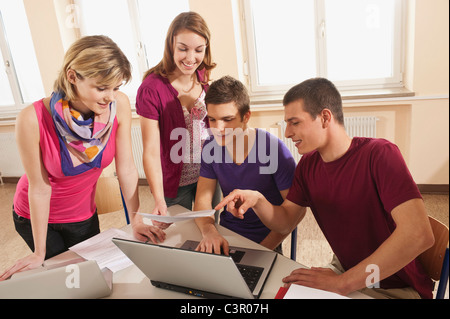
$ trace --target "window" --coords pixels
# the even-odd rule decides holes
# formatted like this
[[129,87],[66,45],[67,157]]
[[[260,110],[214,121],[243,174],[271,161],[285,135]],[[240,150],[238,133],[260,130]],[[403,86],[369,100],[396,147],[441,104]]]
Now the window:
[[[189,0],[158,1],[138,0],[76,0],[75,4],[79,10],[81,36],[101,34],[108,36],[117,43],[129,60],[133,67],[132,82],[121,89],[132,99],[135,98],[137,90],[142,81],[143,74],[151,67],[157,64],[162,59],[166,34],[169,26],[175,16],[182,12],[189,11]],[[101,18],[98,17],[101,11]]]
[[2,62],[0,69],[0,113],[15,113],[26,105],[45,96],[41,77],[36,58],[33,44],[23,3],[23,1],[16,1],[0,0],[0,58]]
[[280,0],[275,2],[270,0],[244,0],[245,24],[248,48],[248,74],[252,95],[281,94],[294,85],[306,79],[317,76],[329,78],[342,90],[393,88],[402,86],[401,64],[402,60],[402,0]]

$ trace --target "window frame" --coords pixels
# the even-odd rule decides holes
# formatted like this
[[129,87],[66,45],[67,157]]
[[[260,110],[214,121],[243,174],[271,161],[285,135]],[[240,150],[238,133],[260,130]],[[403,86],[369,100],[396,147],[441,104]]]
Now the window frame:
[[4,64],[14,103],[10,105],[4,105],[0,106],[0,118],[2,118],[17,114],[19,111],[30,103],[25,102],[20,87],[19,80],[14,63],[14,59],[10,49],[3,18],[0,10],[0,48],[2,55],[3,59],[2,63]]
[[[128,13],[124,13],[124,16],[128,14],[130,21],[132,34],[129,35],[133,38],[133,42],[135,46],[135,50],[133,51],[134,57],[136,60],[136,65],[133,64],[133,68],[136,67],[139,75],[139,80],[142,80],[143,76],[152,66],[149,65],[149,57],[147,54],[148,51],[144,39],[141,22],[142,22],[142,17],[140,13],[139,0],[126,0],[128,8]],[[130,100],[133,112],[135,110],[136,96],[137,92],[127,94]],[[87,35],[84,32],[83,17],[78,21],[79,25],[80,35],[81,36]],[[76,7],[80,5],[77,0],[73,0]],[[83,14],[80,11],[79,14]],[[132,78],[135,80],[135,77]]]
[[[404,92],[404,72],[405,54],[406,6],[405,0],[394,0],[396,2],[395,9],[393,60],[393,76],[389,78],[382,78],[367,80],[339,81],[334,81],[334,83],[344,96],[347,93],[354,96],[364,96],[366,92],[372,96],[374,91],[387,90],[391,92],[397,90]],[[242,19],[241,24],[243,42],[244,64],[244,75],[246,76],[250,94],[253,100],[258,101],[263,101],[275,96],[277,100],[296,83],[281,85],[262,85],[258,84],[258,68],[256,56],[256,48],[254,28],[250,0],[241,0],[241,15]],[[316,48],[317,52],[316,57],[316,64],[317,76],[326,77],[326,33],[326,29],[325,12],[325,0],[315,0],[315,10]],[[325,32],[325,37],[319,35],[321,31]]]

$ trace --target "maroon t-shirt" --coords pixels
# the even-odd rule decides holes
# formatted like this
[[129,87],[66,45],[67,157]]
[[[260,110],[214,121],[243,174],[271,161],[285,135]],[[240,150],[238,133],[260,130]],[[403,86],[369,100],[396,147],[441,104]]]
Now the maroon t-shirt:
[[[346,154],[336,161],[325,163],[317,151],[306,154],[302,157],[296,169],[294,180],[289,192],[287,199],[301,206],[310,207],[320,227],[344,269],[350,269],[373,253],[392,233],[396,227],[391,214],[392,209],[408,200],[422,197],[397,146],[384,139],[358,138],[353,138],[352,144]],[[424,271],[418,260],[414,260],[397,273],[381,281],[380,287],[385,289],[394,288],[412,287],[424,298],[432,298],[432,285],[431,280]]]

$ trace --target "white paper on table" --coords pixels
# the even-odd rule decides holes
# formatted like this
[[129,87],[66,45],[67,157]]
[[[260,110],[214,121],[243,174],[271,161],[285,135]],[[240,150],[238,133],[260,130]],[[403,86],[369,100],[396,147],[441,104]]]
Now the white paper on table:
[[159,222],[166,223],[173,223],[201,217],[207,217],[213,215],[215,212],[215,210],[204,210],[202,211],[188,211],[171,216],[156,215],[147,213],[137,213],[145,217]]
[[111,270],[114,273],[127,267],[133,264],[129,258],[112,242],[112,238],[117,237],[131,240],[135,240],[133,236],[119,229],[112,228],[103,232],[69,248],[71,250],[87,260],[95,260],[98,264],[100,269],[107,268]]
[[289,288],[284,297],[284,299],[348,299],[350,298],[335,293],[318,289],[306,287],[301,285],[291,284]]

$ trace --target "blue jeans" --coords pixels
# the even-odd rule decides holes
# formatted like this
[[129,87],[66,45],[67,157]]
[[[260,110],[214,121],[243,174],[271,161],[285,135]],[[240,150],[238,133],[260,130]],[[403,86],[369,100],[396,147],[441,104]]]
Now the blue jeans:
[[192,210],[193,206],[193,202],[195,198],[196,195],[197,183],[195,183],[188,185],[179,187],[177,192],[177,196],[174,198],[165,197],[165,199],[167,207],[178,205],[182,206],[189,210]]
[[[94,213],[94,215],[85,221],[70,223],[48,224],[46,247],[46,253],[45,260],[66,251],[70,247],[91,237],[99,233],[100,233],[99,222],[97,213]],[[34,251],[34,243],[30,219],[25,218],[18,215],[13,209],[13,218],[16,230],[24,240],[32,251]]]

